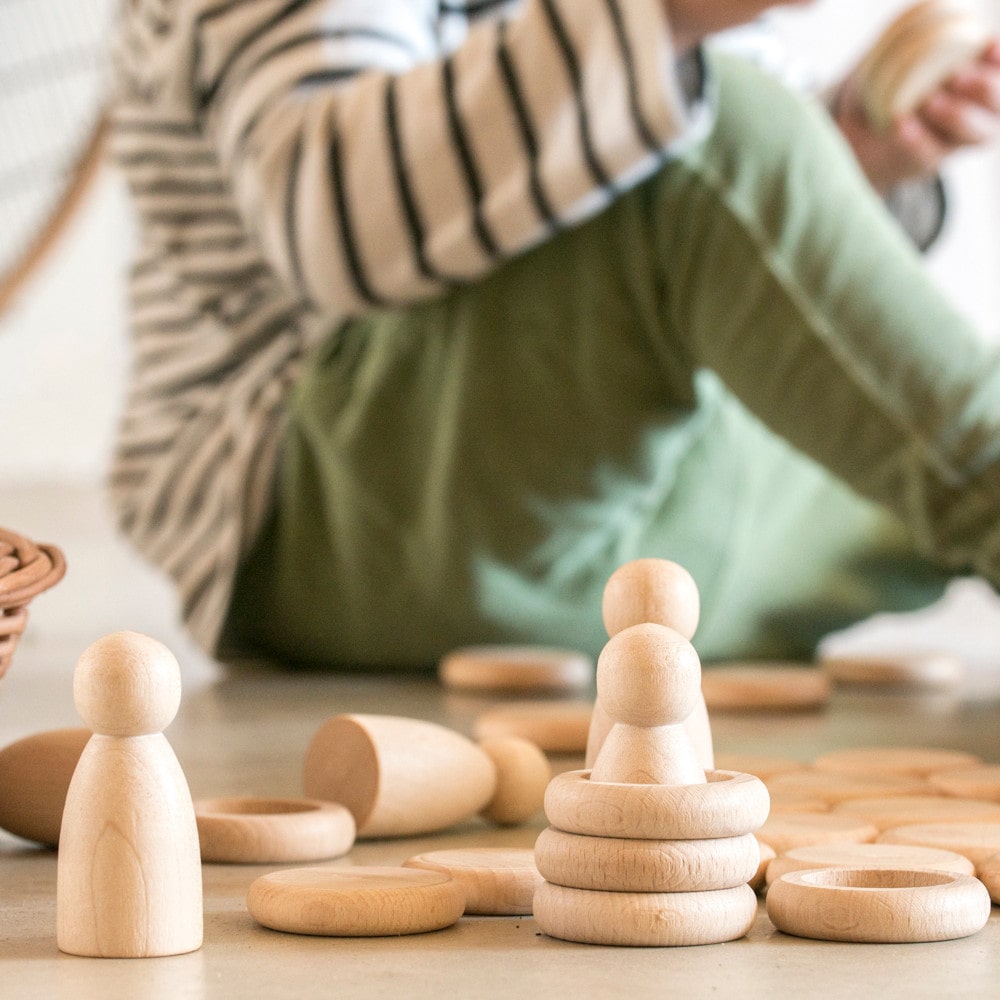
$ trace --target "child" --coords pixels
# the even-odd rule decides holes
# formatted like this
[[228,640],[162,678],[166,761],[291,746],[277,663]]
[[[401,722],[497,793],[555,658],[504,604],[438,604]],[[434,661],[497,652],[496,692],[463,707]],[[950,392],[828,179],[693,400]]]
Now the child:
[[111,482],[124,531],[177,582],[188,626],[208,649],[339,668],[430,667],[447,648],[470,641],[537,641],[599,649],[601,587],[616,566],[639,555],[665,555],[687,566],[700,586],[705,607],[697,640],[702,656],[806,654],[826,630],[879,608],[915,607],[933,599],[950,571],[975,570],[1000,583],[1000,396],[991,355],[937,292],[824,115],[739,59],[703,55],[704,34],[754,16],[767,5],[749,0],[456,0],[139,1],[131,6],[122,31],[118,153],[134,194],[143,244],[132,282],[135,370]]

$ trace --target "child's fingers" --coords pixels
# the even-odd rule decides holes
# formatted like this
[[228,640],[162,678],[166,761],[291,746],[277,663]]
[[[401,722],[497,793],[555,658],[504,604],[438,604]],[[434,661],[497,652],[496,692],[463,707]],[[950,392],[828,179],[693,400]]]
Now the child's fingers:
[[934,133],[941,143],[952,150],[967,146],[977,145],[988,141],[1000,133],[1000,113],[989,106],[945,90],[935,94],[920,108],[917,117],[930,132]]

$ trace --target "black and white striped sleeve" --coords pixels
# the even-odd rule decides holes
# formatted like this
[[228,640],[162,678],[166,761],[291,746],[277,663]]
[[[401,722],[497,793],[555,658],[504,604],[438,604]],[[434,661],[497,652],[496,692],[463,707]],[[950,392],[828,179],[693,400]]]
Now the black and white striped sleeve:
[[[217,0],[199,11],[192,71],[196,98],[233,184],[238,204],[272,264],[307,299],[341,316],[374,306],[414,301],[483,274],[495,264],[602,208],[615,194],[647,175],[695,129],[679,84],[662,0],[507,0],[504,15],[473,17],[453,47],[442,42],[438,0]],[[474,5],[458,0],[454,5],[468,12]]]

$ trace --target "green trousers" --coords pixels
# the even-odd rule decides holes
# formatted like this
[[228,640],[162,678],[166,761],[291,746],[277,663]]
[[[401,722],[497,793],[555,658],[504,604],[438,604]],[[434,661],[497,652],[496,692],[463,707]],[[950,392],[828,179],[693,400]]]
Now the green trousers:
[[273,517],[241,570],[230,615],[226,644],[293,663],[341,669],[423,668],[460,643],[537,641],[598,652],[605,641],[599,605],[604,582],[617,566],[636,557],[665,556],[686,566],[700,586],[703,609],[695,644],[703,658],[810,656],[822,635],[877,610],[916,608],[939,596],[948,572],[966,563],[963,546],[934,528],[955,492],[941,453],[966,450],[1000,424],[999,392],[973,403],[984,350],[924,274],[923,265],[869,189],[825,114],[738,59],[715,58],[719,119],[709,138],[590,221],[507,263],[484,280],[422,305],[365,316],[336,330],[311,360],[293,395]]

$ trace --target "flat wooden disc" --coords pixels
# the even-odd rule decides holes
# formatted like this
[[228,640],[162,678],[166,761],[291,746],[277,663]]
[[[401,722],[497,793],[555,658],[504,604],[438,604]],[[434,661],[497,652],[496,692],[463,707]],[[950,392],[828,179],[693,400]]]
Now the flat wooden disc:
[[945,872],[883,869],[830,869],[789,872],[772,883],[767,894],[767,914],[777,928],[785,933],[814,939],[871,943],[898,943],[950,940],[975,934],[986,924],[991,910],[989,894],[981,882],[972,876]]
[[848,655],[824,657],[820,662],[821,668],[835,685],[893,689],[946,689],[955,687],[963,681],[966,671],[964,662],[957,656],[949,653],[917,652],[892,655]]
[[589,702],[538,702],[521,702],[498,705],[480,715],[476,721],[474,729],[476,738],[480,740],[503,736],[518,736],[529,740],[545,751],[553,753],[585,753],[593,707]]
[[536,866],[532,849],[494,848],[478,848],[437,850],[415,855],[404,862],[404,867],[438,871],[446,873],[464,886],[466,894],[465,913],[480,915],[531,915],[534,892],[543,880]]
[[832,809],[833,815],[850,815],[871,823],[881,831],[907,825],[947,822],[1000,822],[1000,805],[973,799],[962,799],[944,796],[924,795],[920,796],[903,796],[885,799],[862,799],[846,800],[835,805]]
[[976,874],[986,887],[993,902],[1000,905],[1000,853],[988,858],[977,866]]
[[776,797],[782,796],[825,801],[831,805],[843,800],[870,797],[889,797],[925,794],[932,789],[924,779],[899,775],[840,774],[832,772],[808,771],[779,775],[767,782],[768,787]]
[[789,850],[810,845],[843,842],[853,842],[857,843],[874,841],[879,830],[871,823],[849,816],[819,813],[815,814],[786,814],[770,817],[756,833],[759,840],[773,848],[780,855]]
[[765,781],[779,774],[791,773],[806,770],[810,767],[807,763],[794,759],[780,756],[736,753],[718,753],[715,757],[715,767],[720,770],[735,771],[751,774]]
[[307,868],[283,870],[262,876],[251,884],[247,901],[249,911],[258,922],[272,929],[299,934],[349,937],[400,935],[438,930],[454,924],[462,915],[465,905],[465,891],[461,883],[441,872],[408,868],[357,867],[353,868]]
[[876,838],[879,843],[912,844],[950,850],[964,855],[977,865],[1000,852],[1000,823],[939,823],[902,826],[884,831]]
[[452,651],[441,660],[438,669],[438,678],[444,686],[454,690],[475,691],[517,691],[521,692],[572,691],[587,687],[593,681],[594,665],[590,657],[578,651],[537,646],[513,646],[496,645],[465,647]]
[[844,749],[823,754],[814,760],[814,768],[818,770],[846,774],[867,774],[884,775],[895,774],[907,776],[926,777],[934,772],[972,767],[980,764],[980,758],[970,753],[949,749],[900,747],[895,748],[863,747]]
[[194,805],[203,862],[264,864],[313,861],[342,856],[352,848],[355,838],[355,823],[350,811],[340,804],[309,799],[286,799],[247,797],[233,797],[196,800]]
[[757,916],[757,897],[748,885],[706,892],[667,893],[608,892],[570,888],[546,882],[536,892],[534,904],[535,920],[541,930],[549,936],[582,943],[622,946],[683,946],[718,943],[743,937],[751,928]]
[[745,711],[790,711],[812,709],[824,706],[829,701],[830,683],[825,673],[809,664],[768,663],[754,663],[709,665],[702,674],[702,688],[706,704],[710,711],[738,712]]
[[973,768],[963,768],[951,771],[937,772],[929,776],[928,780],[933,787],[948,795],[992,801],[1000,803],[1000,765],[983,765]]
[[749,883],[750,886],[755,892],[760,893],[766,888],[766,878],[769,867],[771,863],[777,856],[775,850],[768,845],[761,842],[759,846],[760,859],[757,871]]
[[975,868],[966,857],[955,852],[918,846],[874,843],[834,843],[809,846],[793,849],[772,860],[767,866],[766,881],[769,885],[785,874],[795,871],[835,868],[875,869],[897,869],[943,871],[970,875],[975,873]]

